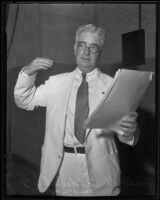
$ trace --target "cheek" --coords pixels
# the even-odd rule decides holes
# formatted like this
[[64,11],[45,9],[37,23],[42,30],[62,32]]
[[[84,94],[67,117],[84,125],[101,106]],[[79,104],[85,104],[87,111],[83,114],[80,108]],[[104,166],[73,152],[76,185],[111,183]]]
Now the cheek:
[[76,60],[79,61],[80,59],[80,54],[78,52],[76,55]]
[[79,57],[80,53],[77,49],[75,49],[74,53],[76,57]]
[[92,59],[92,63],[97,63],[98,59],[98,56],[93,56]]

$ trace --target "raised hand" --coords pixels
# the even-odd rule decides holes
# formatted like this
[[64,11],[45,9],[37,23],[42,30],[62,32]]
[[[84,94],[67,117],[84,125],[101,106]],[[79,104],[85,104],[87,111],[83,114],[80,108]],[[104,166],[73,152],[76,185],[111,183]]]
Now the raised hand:
[[54,61],[50,59],[46,58],[38,57],[39,58],[35,58],[30,64],[25,66],[24,69],[24,73],[29,74],[27,75],[32,75],[36,73],[37,71],[42,70],[46,70],[48,69],[53,65]]

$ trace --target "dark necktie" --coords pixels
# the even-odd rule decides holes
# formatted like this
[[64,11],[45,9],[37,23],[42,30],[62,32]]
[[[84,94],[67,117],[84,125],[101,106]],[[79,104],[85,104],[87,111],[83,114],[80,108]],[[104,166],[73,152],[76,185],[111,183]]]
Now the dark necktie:
[[86,74],[82,74],[82,82],[78,89],[77,94],[76,102],[75,115],[75,119],[74,123],[75,127],[75,135],[78,140],[81,144],[83,144],[85,140],[85,134],[86,130],[83,128],[84,122],[87,118],[89,112],[89,108],[88,91],[88,84],[86,80]]

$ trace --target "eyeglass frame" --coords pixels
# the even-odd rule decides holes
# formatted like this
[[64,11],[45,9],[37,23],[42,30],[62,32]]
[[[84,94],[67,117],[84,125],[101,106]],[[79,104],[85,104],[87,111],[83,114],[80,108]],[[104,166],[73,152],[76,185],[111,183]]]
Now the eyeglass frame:
[[[86,48],[90,50],[88,51],[94,54],[98,54],[100,51],[100,47],[96,44],[94,43],[87,43],[83,41],[78,41],[77,44],[77,48],[82,51],[86,50]],[[97,48],[98,49],[94,52],[91,48],[92,46],[93,48],[93,46]],[[81,44],[85,44],[84,45],[83,47],[78,46]],[[87,46],[87,44],[91,45],[89,46]]]

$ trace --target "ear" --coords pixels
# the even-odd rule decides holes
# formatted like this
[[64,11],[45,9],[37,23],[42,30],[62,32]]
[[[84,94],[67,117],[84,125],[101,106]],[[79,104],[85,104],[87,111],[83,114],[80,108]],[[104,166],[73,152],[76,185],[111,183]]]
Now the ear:
[[76,56],[76,42],[74,45],[74,53]]
[[102,56],[103,54],[103,47],[100,51],[99,56]]
[[103,48],[101,51],[101,56],[103,56]]
[[100,65],[102,61],[103,49],[101,49],[101,51],[99,53],[98,57],[98,61],[99,65]]
[[98,56],[99,57],[99,61],[102,57],[103,53],[103,49],[101,49]]

